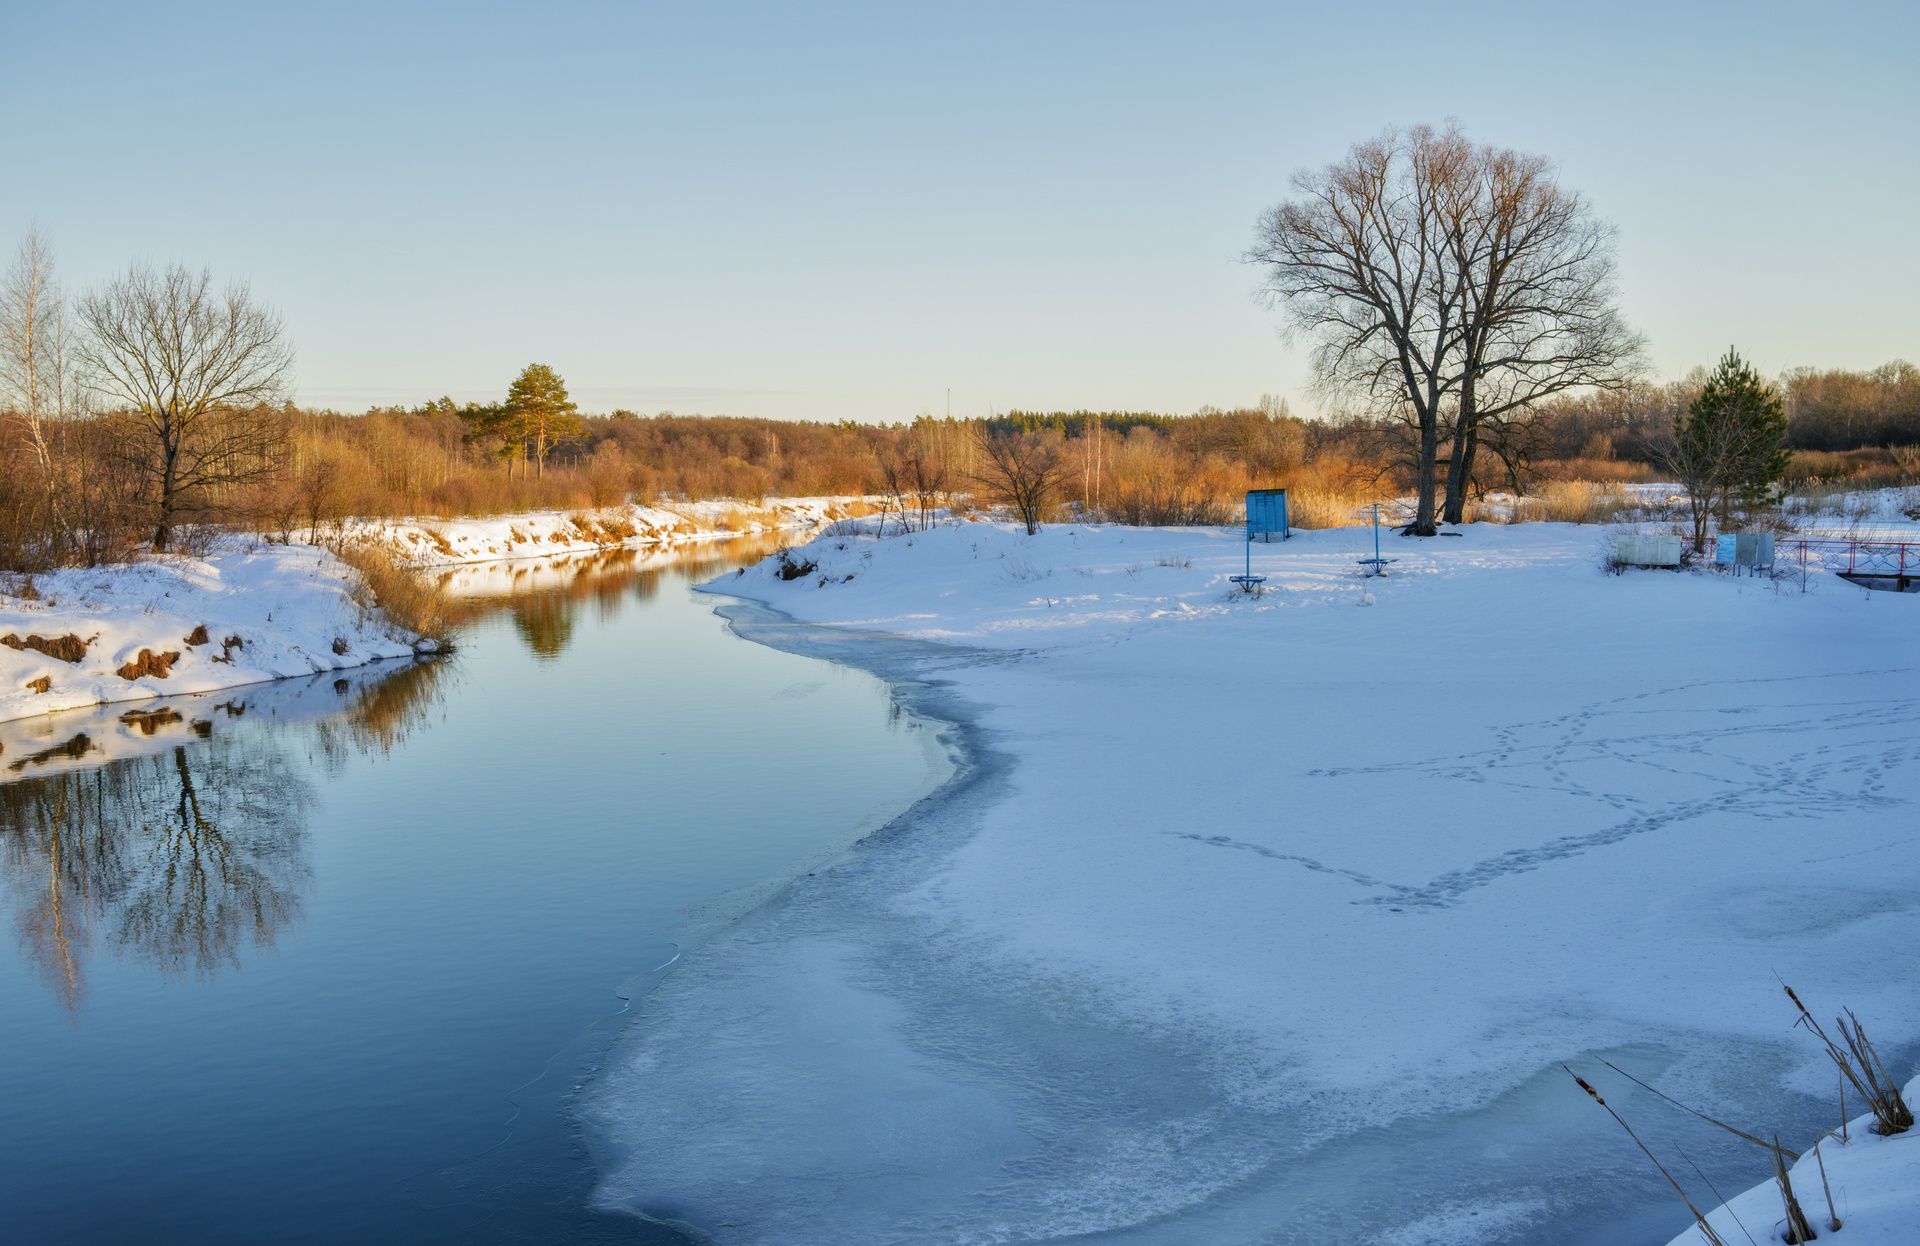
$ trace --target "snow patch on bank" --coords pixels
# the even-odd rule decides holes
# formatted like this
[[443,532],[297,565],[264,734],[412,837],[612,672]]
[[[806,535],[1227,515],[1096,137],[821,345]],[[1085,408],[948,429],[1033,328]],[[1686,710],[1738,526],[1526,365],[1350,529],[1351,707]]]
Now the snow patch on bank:
[[[256,544],[233,539],[204,557],[162,555],[134,564],[54,571],[31,578],[37,600],[0,593],[0,637],[56,639],[74,635],[86,648],[79,661],[71,662],[27,648],[0,647],[0,721],[105,703],[136,702],[181,693],[196,693],[344,668],[414,654],[418,637],[360,609],[348,594],[354,572],[329,552],[309,546]],[[160,658],[173,654],[167,673],[124,678],[121,669],[140,665],[142,651]]]

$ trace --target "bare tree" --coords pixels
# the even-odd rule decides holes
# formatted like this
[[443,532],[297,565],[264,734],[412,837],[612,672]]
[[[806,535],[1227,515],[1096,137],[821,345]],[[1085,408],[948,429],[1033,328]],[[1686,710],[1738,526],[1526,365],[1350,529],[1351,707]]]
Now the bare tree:
[[1508,434],[1531,402],[1571,388],[1616,383],[1640,347],[1613,310],[1612,230],[1594,217],[1583,199],[1558,187],[1544,159],[1470,143],[1457,127],[1399,130],[1353,147],[1343,161],[1293,178],[1294,197],[1263,215],[1247,260],[1266,269],[1264,294],[1287,312],[1292,332],[1313,342],[1313,367],[1321,389],[1350,407],[1402,421],[1410,430],[1417,506],[1407,532],[1430,536],[1436,529],[1439,454],[1444,443],[1449,453],[1446,518],[1458,522],[1483,421],[1497,420]]
[[1442,215],[1456,181],[1464,177],[1471,150],[1458,135],[1420,127],[1354,145],[1343,161],[1293,176],[1295,197],[1265,212],[1246,260],[1267,269],[1263,290],[1270,303],[1287,311],[1293,332],[1313,343],[1313,368],[1322,391],[1375,412],[1402,415],[1414,430],[1417,506],[1409,531],[1424,536],[1435,532],[1434,491],[1448,373],[1458,358],[1461,281],[1445,242]]
[[[72,540],[62,484],[62,467],[50,421],[66,416],[69,392],[66,350],[68,339],[66,310],[53,270],[53,257],[36,227],[28,230],[0,287],[0,398],[7,403],[36,462],[42,537],[62,547]],[[48,560],[58,560],[60,549],[45,550]]]
[[245,484],[272,471],[285,442],[284,421],[270,405],[282,393],[293,358],[277,315],[253,303],[244,283],[214,292],[210,273],[172,265],[161,271],[137,264],[102,290],[81,300],[80,317],[87,334],[79,350],[89,388],[126,413],[129,435],[124,445],[153,515],[152,548],[165,551],[179,522],[204,512],[220,489]]
[[930,421],[917,421],[894,447],[881,447],[878,453],[878,490],[899,511],[903,530],[910,531],[931,529],[935,511],[945,502],[949,488],[947,467],[937,445],[937,434]]
[[972,478],[993,500],[1007,505],[1023,523],[1029,535],[1036,534],[1056,495],[1071,477],[1072,469],[1061,451],[1058,435],[1013,431],[994,432],[983,426],[976,429],[973,443],[977,453]]
[[1443,187],[1442,221],[1461,300],[1459,358],[1450,386],[1455,390],[1443,519],[1461,523],[1483,424],[1491,426],[1494,449],[1517,486],[1519,457],[1529,442],[1532,404],[1572,388],[1622,388],[1638,369],[1642,340],[1627,328],[1614,305],[1614,227],[1596,217],[1583,197],[1558,185],[1546,158],[1485,146],[1473,149],[1464,174]]

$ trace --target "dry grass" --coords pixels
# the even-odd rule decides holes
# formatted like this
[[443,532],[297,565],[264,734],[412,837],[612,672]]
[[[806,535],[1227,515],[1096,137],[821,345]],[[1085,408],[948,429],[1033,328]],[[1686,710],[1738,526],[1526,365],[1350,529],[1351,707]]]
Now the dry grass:
[[1889,1136],[1905,1132],[1913,1127],[1915,1119],[1900,1090],[1899,1083],[1889,1075],[1877,1051],[1868,1039],[1858,1017],[1848,1008],[1835,1020],[1841,1036],[1840,1043],[1829,1037],[1791,987],[1783,983],[1783,989],[1798,1012],[1797,1025],[1803,1026],[1820,1041],[1846,1084],[1850,1084],[1867,1103],[1875,1118],[1875,1132]]
[[1563,1068],[1589,1097],[1609,1114],[1661,1174],[1693,1215],[1697,1229],[1711,1246],[1725,1246],[1724,1239],[1713,1229],[1700,1209],[1696,1206],[1678,1181],[1627,1122],[1623,1116],[1606,1101],[1594,1087],[1563,1064]]
[[1389,484],[1367,480],[1359,469],[1344,460],[1323,460],[1304,465],[1290,476],[1288,482],[1288,522],[1291,527],[1310,529],[1342,527],[1357,523],[1356,512],[1393,490]]
[[31,650],[64,662],[78,663],[85,657],[90,641],[82,640],[76,633],[58,637],[43,637],[37,634],[31,634],[23,638],[11,633],[0,639],[0,644],[16,650]]
[[1550,481],[1543,486],[1539,495],[1520,499],[1514,505],[1514,522],[1538,521],[1583,524],[1603,524],[1617,522],[1638,509],[1635,501],[1618,483],[1581,480]]
[[171,650],[159,653],[143,647],[135,659],[123,664],[116,672],[122,679],[130,681],[145,677],[164,679],[170,675],[171,667],[181,656],[179,651]]
[[461,617],[459,605],[436,579],[422,574],[408,564],[398,550],[384,541],[364,540],[343,543],[335,552],[356,574],[351,592],[354,602],[370,615],[378,613],[396,625],[447,648]]

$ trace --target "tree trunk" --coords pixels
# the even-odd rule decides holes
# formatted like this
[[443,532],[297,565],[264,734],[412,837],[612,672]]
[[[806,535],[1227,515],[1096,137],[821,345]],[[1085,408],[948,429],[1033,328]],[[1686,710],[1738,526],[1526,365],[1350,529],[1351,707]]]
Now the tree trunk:
[[152,548],[156,552],[165,552],[168,548],[174,523],[177,503],[177,479],[176,470],[178,451],[177,443],[164,442],[158,513]]
[[1437,413],[1430,409],[1421,413],[1420,449],[1416,487],[1416,514],[1414,520],[1403,531],[1404,535],[1433,536],[1437,531],[1435,516],[1435,492],[1438,481],[1437,459],[1438,455]]

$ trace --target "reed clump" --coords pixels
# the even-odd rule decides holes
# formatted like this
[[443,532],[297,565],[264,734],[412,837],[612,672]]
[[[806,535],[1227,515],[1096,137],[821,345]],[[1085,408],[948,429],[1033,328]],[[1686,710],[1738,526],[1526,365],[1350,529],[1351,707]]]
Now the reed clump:
[[1783,983],[1782,988],[1798,1012],[1797,1025],[1803,1026],[1820,1041],[1846,1084],[1850,1084],[1867,1103],[1875,1119],[1874,1131],[1887,1136],[1900,1134],[1914,1127],[1914,1115],[1904,1099],[1897,1081],[1891,1077],[1858,1018],[1851,1009],[1843,1009],[1835,1022],[1842,1039],[1837,1043],[1816,1020],[1791,986]]

